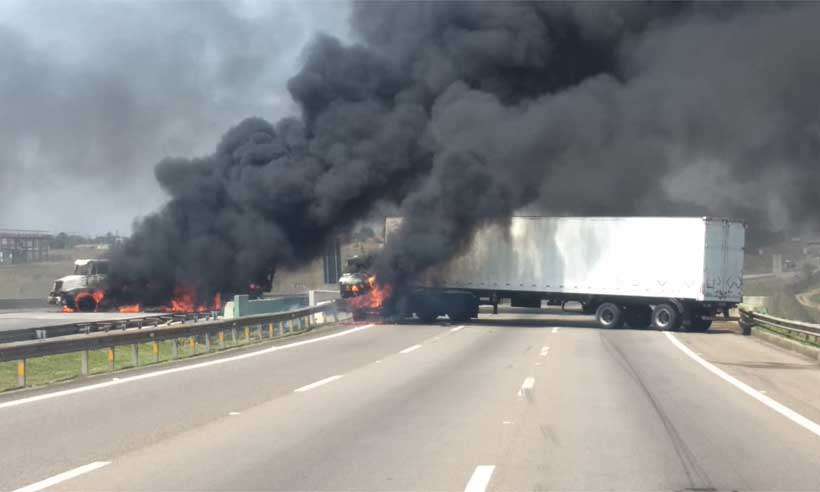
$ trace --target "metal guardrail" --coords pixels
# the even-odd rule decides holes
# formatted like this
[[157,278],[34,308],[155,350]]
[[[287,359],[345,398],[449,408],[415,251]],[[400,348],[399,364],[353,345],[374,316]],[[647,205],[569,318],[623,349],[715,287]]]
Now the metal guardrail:
[[[118,331],[90,331],[79,334],[75,332],[60,337],[21,341],[0,344],[0,362],[18,361],[18,387],[26,386],[26,361],[32,358],[71,353],[81,353],[81,375],[89,375],[88,351],[108,350],[109,369],[114,370],[114,348],[124,346],[131,346],[135,366],[139,365],[138,345],[152,343],[154,357],[159,360],[159,342],[188,338],[193,347],[202,337],[206,352],[210,352],[212,339],[215,335],[219,348],[225,347],[225,334],[228,333],[236,345],[239,329],[243,329],[242,338],[247,341],[269,339],[310,331],[314,326],[314,314],[325,313],[334,322],[338,320],[338,312],[344,305],[336,301],[315,306],[291,311],[230,319],[214,319],[176,324],[159,324],[152,326],[128,326]],[[177,342],[172,344],[173,358],[177,357]],[[169,316],[153,317],[152,321],[162,318],[168,319]],[[130,319],[125,321],[133,322],[139,320]],[[298,321],[298,326],[294,326],[294,321]]]
[[0,331],[0,343],[44,339],[80,334],[87,334],[102,331],[107,332],[113,330],[126,330],[132,328],[141,328],[151,326],[156,327],[173,323],[186,323],[217,318],[219,312],[204,312],[202,313],[189,313],[183,314],[169,313],[121,319],[114,319],[94,321],[80,321],[48,326],[16,329]]
[[739,323],[745,335],[751,334],[751,328],[754,326],[760,326],[777,332],[789,338],[818,345],[820,345],[820,325],[786,319],[750,311],[746,309],[740,309],[740,318]]

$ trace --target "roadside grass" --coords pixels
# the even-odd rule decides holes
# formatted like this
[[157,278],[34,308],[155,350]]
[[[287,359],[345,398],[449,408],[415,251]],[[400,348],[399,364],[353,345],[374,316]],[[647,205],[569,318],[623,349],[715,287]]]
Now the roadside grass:
[[[26,378],[27,387],[40,386],[74,379],[81,376],[81,353],[70,353],[29,359],[26,363]],[[204,336],[198,336],[193,344],[191,338],[161,341],[157,343],[158,352],[154,354],[153,343],[137,344],[139,367],[145,367],[174,360],[173,353],[173,344],[177,342],[177,360],[207,353]],[[235,343],[231,332],[227,329],[224,333],[224,345],[220,346],[220,341],[217,335],[210,335],[210,353],[237,347],[255,344],[269,340],[267,331],[263,331],[262,340],[254,330],[250,332],[250,339],[245,339],[245,331],[237,330]],[[0,392],[17,388],[18,361],[0,362]],[[88,363],[90,375],[111,372],[108,357],[108,350],[89,351]],[[114,351],[114,371],[137,367],[133,358],[132,346],[117,346]],[[284,336],[288,336],[299,333],[295,332]]]

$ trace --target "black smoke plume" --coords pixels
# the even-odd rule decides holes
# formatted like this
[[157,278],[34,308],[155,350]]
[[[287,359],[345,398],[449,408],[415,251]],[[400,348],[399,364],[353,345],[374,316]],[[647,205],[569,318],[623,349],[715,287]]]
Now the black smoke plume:
[[114,259],[113,285],[131,292],[149,292],[148,301],[165,299],[177,284],[192,285],[207,292],[239,290],[272,266],[303,264],[316,256],[330,237],[351,227],[382,201],[394,202],[405,220],[397,238],[388,245],[377,264],[380,277],[397,283],[460,252],[481,224],[504,220],[520,209],[552,214],[617,215],[722,215],[745,219],[760,229],[817,224],[820,169],[816,163],[820,146],[820,7],[815,4],[667,3],[368,2],[354,5],[352,23],[361,43],[349,46],[322,35],[307,50],[303,69],[290,80],[289,91],[302,109],[302,117],[273,124],[250,118],[228,132],[213,155],[198,160],[170,159],[157,165],[156,176],[172,199],[162,210],[139,223],[131,240]]

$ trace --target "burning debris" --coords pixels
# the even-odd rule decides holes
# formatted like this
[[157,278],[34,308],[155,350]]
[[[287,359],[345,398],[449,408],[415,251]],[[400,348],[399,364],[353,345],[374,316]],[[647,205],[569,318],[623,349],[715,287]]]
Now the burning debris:
[[[302,110],[302,119],[286,118],[274,124],[251,117],[228,131],[212,155],[194,159],[167,159],[157,165],[155,175],[171,199],[160,211],[137,222],[133,236],[113,254],[107,296],[118,305],[168,305],[184,284],[205,300],[219,293],[241,292],[275,267],[298,267],[320,255],[328,240],[388,204],[405,218],[397,240],[390,243],[373,268],[379,280],[397,290],[415,274],[462,251],[479,225],[506,220],[519,209],[591,215],[731,214],[759,224],[790,221],[815,223],[820,172],[815,165],[820,142],[815,111],[820,70],[820,7],[815,4],[591,3],[369,3],[354,6],[352,23],[363,44],[347,46],[329,36],[320,36],[307,49],[304,66],[289,82],[289,91]],[[355,301],[379,304],[391,292],[383,286],[370,286],[370,292]],[[727,193],[722,180],[742,191]],[[197,308],[184,296],[185,309]]]

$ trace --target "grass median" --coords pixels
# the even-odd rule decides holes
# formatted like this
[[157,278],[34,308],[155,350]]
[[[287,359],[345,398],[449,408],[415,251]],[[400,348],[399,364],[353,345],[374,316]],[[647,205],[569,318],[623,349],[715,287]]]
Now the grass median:
[[[81,376],[81,352],[28,359],[26,363],[26,385],[30,387],[75,379]],[[173,343],[177,344],[177,360],[206,353],[205,336],[199,336],[194,343],[188,338],[158,342],[156,353],[152,343],[137,344],[139,368],[169,361],[174,359]],[[18,361],[0,362],[0,392],[18,388]],[[245,339],[244,332],[238,332],[235,344],[230,332],[225,332],[223,348],[217,335],[210,336],[210,351],[212,352],[261,341],[253,333],[250,340]],[[88,362],[90,375],[111,372],[108,350],[89,351]],[[119,346],[114,349],[114,371],[136,367],[132,345]]]

